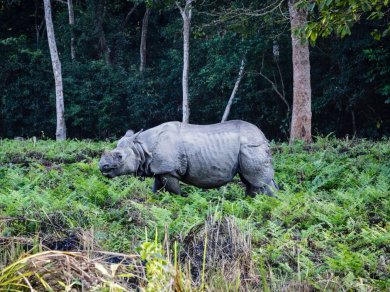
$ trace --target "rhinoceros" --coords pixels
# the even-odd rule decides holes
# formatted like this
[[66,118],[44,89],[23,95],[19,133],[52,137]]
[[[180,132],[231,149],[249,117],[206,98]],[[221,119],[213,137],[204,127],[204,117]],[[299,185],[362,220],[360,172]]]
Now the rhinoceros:
[[269,144],[261,130],[251,123],[239,120],[232,120],[226,122],[208,125],[185,124],[180,122],[168,122],[147,130],[135,133],[130,130],[119,140],[115,149],[104,152],[99,163],[99,167],[103,175],[109,178],[128,174],[145,177],[154,177],[153,192],[164,190],[174,194],[184,195],[181,191],[179,181],[204,189],[217,188],[229,183],[238,173],[242,182],[246,187],[246,195],[253,196],[259,193],[264,193],[272,197],[277,187],[274,181],[274,171],[272,166],[270,149]]

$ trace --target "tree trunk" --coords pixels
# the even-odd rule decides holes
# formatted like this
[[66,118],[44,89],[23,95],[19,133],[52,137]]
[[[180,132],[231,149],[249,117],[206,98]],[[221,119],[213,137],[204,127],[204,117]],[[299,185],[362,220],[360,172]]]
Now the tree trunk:
[[183,21],[183,66],[182,79],[183,101],[182,109],[183,113],[182,122],[185,123],[189,123],[190,110],[189,101],[188,79],[189,69],[189,57],[190,35],[190,31],[192,11],[192,5],[191,7],[192,0],[186,0],[186,4],[184,8],[181,8],[178,4]]
[[[38,17],[39,1],[37,0],[35,2],[35,13],[34,11],[35,17],[35,23],[36,41],[36,47],[38,50],[41,36],[41,32],[40,32],[44,26],[45,22],[45,17],[43,17],[39,25],[38,24]],[[42,33],[43,36],[44,32],[44,30]]]
[[111,65],[111,53],[110,49],[107,44],[107,43],[103,26],[104,17],[105,13],[105,1],[103,0],[89,0],[91,1],[87,1],[88,5],[91,7],[94,19],[96,31],[97,33],[99,43],[100,53],[106,65]]
[[353,137],[355,137],[357,132],[356,121],[354,110],[351,111],[352,119],[352,125]]
[[230,110],[236,93],[243,76],[245,65],[245,63],[244,58],[242,58],[239,72],[237,80],[236,79],[235,85],[232,92],[227,105],[224,112],[221,122],[221,123],[226,121],[230,113]]
[[39,28],[37,20],[38,5],[38,1],[36,0],[34,1],[35,5],[35,9],[34,16],[35,23],[36,39],[36,47],[38,51],[39,45],[39,37],[40,35]]
[[140,67],[139,69],[141,73],[145,70],[146,62],[146,53],[147,51],[146,46],[148,29],[150,10],[149,8],[146,8],[142,24],[141,40],[140,49]]
[[72,61],[75,60],[76,55],[75,52],[75,46],[74,41],[75,43],[74,32],[74,13],[73,4],[72,0],[68,0],[67,3],[68,7],[69,19],[70,30],[71,38],[71,45],[70,43],[71,51],[71,57]]
[[66,128],[64,116],[64,108],[63,87],[62,80],[61,65],[58,54],[57,49],[52,19],[51,5],[50,0],[44,0],[45,16],[47,34],[52,64],[54,74],[56,94],[56,115],[57,119],[56,134],[56,140],[58,141],[66,139]]
[[298,36],[296,32],[305,26],[307,19],[307,11],[295,7],[296,0],[290,0],[288,4],[291,24],[292,52],[293,68],[293,107],[290,137],[290,143],[296,140],[302,140],[308,143],[312,141],[311,130],[311,120],[312,116],[311,109],[311,95],[310,72],[309,45],[307,40]]
[[100,45],[102,54],[106,65],[111,65],[110,49],[108,48],[106,40],[104,31],[102,30],[101,29],[99,40]]

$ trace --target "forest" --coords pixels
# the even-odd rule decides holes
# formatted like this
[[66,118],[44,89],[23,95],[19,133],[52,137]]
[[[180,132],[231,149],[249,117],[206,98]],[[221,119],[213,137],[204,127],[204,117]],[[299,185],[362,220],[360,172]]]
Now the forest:
[[[0,291],[200,291],[368,291],[390,291],[390,2],[386,0],[234,0],[230,1],[168,0],[0,0]],[[259,130],[262,145],[257,144],[255,135],[249,137],[248,150],[263,146],[268,159],[261,162],[272,170],[273,196],[268,196],[257,189],[248,194],[248,181],[233,173],[231,183],[208,189],[176,181],[184,193],[173,193],[165,187],[154,189],[159,173],[138,167],[132,175],[107,176],[101,161],[111,159],[124,140],[125,151],[138,149],[139,160],[156,155],[133,137],[146,137],[156,126],[169,121],[186,129],[212,124],[221,128],[236,122]],[[230,146],[215,139],[218,143],[210,147],[218,157]],[[193,141],[199,144],[208,133],[197,132]],[[210,166],[216,172],[228,162],[223,160]],[[178,137],[173,135],[157,140],[171,142]],[[259,157],[248,155],[249,162]],[[204,176],[204,168],[197,173]]]
[[[57,47],[62,69],[63,96],[66,126],[69,138],[100,138],[119,137],[129,129],[149,128],[163,122],[182,119],[183,21],[178,7],[171,1],[101,1],[95,0],[73,1],[73,21],[70,25],[67,1],[52,1],[52,16]],[[293,72],[289,15],[287,1],[212,1],[193,3],[190,33],[188,94],[191,108],[190,123],[199,124],[216,123],[220,121],[240,71],[241,61],[245,61],[243,75],[234,99],[229,119],[242,119],[258,125],[270,140],[288,140],[293,96]],[[370,4],[373,12],[367,12],[354,22],[355,15],[343,15],[333,26],[334,33],[313,29],[310,51],[313,135],[357,136],[377,139],[388,135],[390,130],[390,68],[387,3],[380,7],[381,1],[362,1]],[[0,45],[1,49],[0,80],[1,109],[0,114],[0,137],[55,137],[56,109],[54,82],[46,31],[43,1],[3,1],[0,5]],[[312,25],[321,20],[313,11]],[[380,13],[382,17],[369,17]]]

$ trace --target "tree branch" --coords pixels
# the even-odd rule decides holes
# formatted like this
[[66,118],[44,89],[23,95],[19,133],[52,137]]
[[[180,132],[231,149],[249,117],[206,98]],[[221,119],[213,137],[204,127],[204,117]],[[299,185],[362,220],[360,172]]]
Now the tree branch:
[[236,93],[238,89],[240,83],[244,74],[245,64],[245,59],[244,56],[241,60],[240,70],[232,92],[227,105],[224,112],[221,122],[221,123],[226,121],[229,115],[232,104]]
[[123,30],[130,18],[130,17],[134,12],[138,6],[140,4],[136,3],[135,3],[131,9],[129,11],[126,16],[124,20],[119,27],[118,30]]
[[262,58],[262,63],[261,68],[259,73],[264,79],[270,83],[273,89],[286,105],[288,112],[289,115],[290,111],[290,106],[287,101],[284,94],[284,86],[282,86],[283,88],[283,95],[278,89],[276,83],[271,80],[262,72],[264,64],[264,54]]
[[184,12],[184,10],[180,5],[178,2],[175,2],[176,7],[179,9],[181,15],[183,16]]

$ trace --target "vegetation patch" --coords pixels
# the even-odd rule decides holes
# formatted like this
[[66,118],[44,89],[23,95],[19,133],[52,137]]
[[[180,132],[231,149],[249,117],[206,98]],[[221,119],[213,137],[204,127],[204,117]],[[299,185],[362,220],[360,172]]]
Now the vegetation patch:
[[[234,182],[218,189],[205,190],[183,185],[188,197],[181,197],[162,192],[154,194],[150,189],[152,182],[149,178],[144,181],[131,177],[120,177],[110,180],[101,175],[97,166],[99,153],[113,144],[106,142],[69,141],[58,143],[49,140],[27,141],[0,140],[0,269],[4,272],[11,265],[29,256],[53,250],[62,251],[53,267],[62,264],[66,253],[79,252],[93,262],[97,257],[96,252],[117,253],[104,258],[102,265],[110,273],[112,264],[128,263],[123,259],[128,254],[140,256],[145,270],[142,287],[177,287],[174,289],[237,290],[269,290],[274,291],[311,290],[361,290],[384,291],[389,289],[390,243],[390,182],[390,141],[340,140],[328,138],[319,138],[311,147],[301,144],[273,144],[273,149],[277,183],[281,186],[277,199],[259,195],[254,198],[246,197],[243,186]],[[29,163],[11,161],[10,153]],[[25,272],[34,272],[33,266],[24,265]],[[54,287],[65,279],[58,275],[58,283],[48,283]],[[82,160],[76,159],[78,153],[87,155]],[[83,279],[76,275],[74,279],[83,284]],[[35,157],[25,155],[34,151]],[[126,290],[133,289],[123,284]]]
[[225,281],[224,285],[229,290],[234,290],[235,286],[241,286],[242,288],[251,287],[256,284],[257,279],[252,258],[251,235],[250,231],[243,230],[243,226],[239,227],[236,217],[220,217],[221,213],[217,212],[214,215],[207,218],[204,223],[194,226],[186,236],[182,243],[182,249],[180,258],[185,268],[190,274],[193,281],[198,284],[204,281],[205,273],[208,281],[215,277],[219,277]]
[[5,291],[22,291],[26,290],[37,291],[81,291],[85,290],[90,291],[118,291],[135,290],[142,287],[142,283],[146,281],[144,267],[141,263],[138,255],[125,255],[126,261],[119,264],[110,264],[104,260],[107,256],[93,257],[89,254],[84,252],[70,252],[46,251],[23,257],[17,261],[3,269],[0,278],[0,290]]

